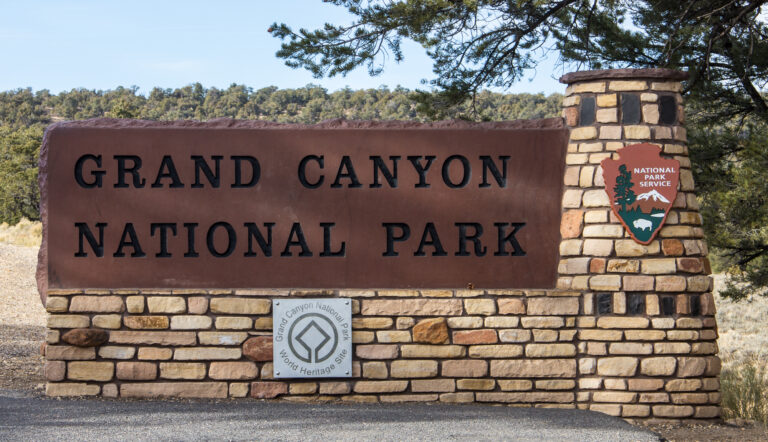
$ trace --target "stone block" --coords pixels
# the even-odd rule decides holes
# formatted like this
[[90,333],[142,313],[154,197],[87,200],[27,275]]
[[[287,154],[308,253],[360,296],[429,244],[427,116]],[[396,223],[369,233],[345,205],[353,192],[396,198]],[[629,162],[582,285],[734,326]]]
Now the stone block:
[[361,311],[363,315],[381,316],[395,316],[402,315],[425,316],[458,316],[462,314],[462,301],[459,299],[407,299],[385,300],[364,299],[362,302],[362,307]]
[[44,368],[44,372],[45,378],[49,381],[60,381],[64,380],[65,376],[66,366],[66,362],[62,361],[45,361]]
[[409,331],[397,330],[386,330],[382,331],[377,331],[376,333],[377,341],[380,343],[404,343],[411,342],[411,334]]
[[105,359],[119,359],[124,360],[131,359],[135,356],[136,351],[135,347],[113,346],[101,346],[98,351],[99,357]]
[[170,324],[168,317],[164,316],[125,316],[123,320],[126,327],[133,329],[168,329]]
[[396,360],[391,363],[390,375],[394,378],[425,378],[437,376],[438,370],[438,362],[431,360]]
[[598,109],[596,112],[596,118],[597,122],[602,123],[614,123],[618,122],[618,113],[616,108],[608,108],[604,109]]
[[164,362],[159,364],[160,372],[160,378],[175,380],[200,380],[205,378],[206,374],[206,367],[204,363],[186,363]]
[[67,378],[71,380],[86,381],[96,381],[105,382],[110,380],[113,378],[114,370],[114,362],[78,361],[73,361],[68,363],[67,372]]
[[620,330],[608,330],[586,329],[582,329],[578,331],[579,339],[587,341],[621,341],[623,332]]
[[[643,122],[654,125],[659,123],[659,106],[656,104],[646,104],[642,106],[642,110]],[[664,138],[670,138],[669,136]]]
[[691,347],[689,343],[679,342],[658,342],[654,344],[654,352],[657,354],[683,354],[690,353]]
[[176,348],[174,355],[174,360],[223,360],[240,359],[242,352],[240,348],[212,347],[194,347],[192,348]]
[[642,80],[614,80],[609,83],[609,90],[614,91],[644,91],[648,89],[648,85],[646,81]]
[[626,330],[624,333],[626,339],[633,341],[639,340],[646,341],[655,341],[664,339],[666,333],[662,330]]
[[530,298],[528,301],[528,308],[527,310],[529,315],[538,315],[542,316],[549,315],[577,315],[579,312],[579,297],[539,297],[537,298]]
[[174,330],[201,330],[211,328],[213,321],[211,317],[198,315],[176,315],[171,317],[170,328]]
[[584,192],[582,201],[584,207],[592,208],[599,207],[610,207],[610,202],[607,194],[602,188],[597,190],[588,190]]
[[503,391],[527,391],[533,389],[533,384],[531,380],[521,380],[498,380],[499,387]]
[[548,316],[526,316],[521,318],[521,325],[525,328],[560,328],[564,326],[565,322],[562,317]]
[[669,376],[674,373],[676,366],[676,361],[674,357],[654,357],[650,358],[646,358],[641,361],[641,374],[649,376]]
[[570,133],[570,139],[574,141],[589,140],[597,138],[597,129],[592,126],[585,126],[572,129]]
[[372,317],[368,318],[352,318],[352,325],[353,329],[386,329],[391,328],[394,322],[392,318],[382,317]]
[[597,275],[589,277],[589,286],[591,290],[600,291],[617,291],[621,289],[621,276],[617,275]]
[[455,393],[448,393],[440,394],[439,398],[440,402],[451,403],[467,403],[474,402],[474,393],[470,392],[459,392]]
[[640,269],[640,261],[631,259],[610,259],[607,264],[607,271],[613,273],[638,273]]
[[69,312],[118,313],[124,311],[124,306],[122,298],[118,296],[82,296],[74,296],[71,300],[69,308]]
[[506,330],[499,330],[499,341],[507,343],[511,342],[513,343],[528,342],[531,338],[531,331],[523,329],[510,329]]
[[386,379],[388,376],[388,368],[385,362],[365,362],[362,366],[362,373],[364,378],[373,379]]
[[591,239],[586,239],[583,244],[583,254],[590,256],[598,256],[603,257],[608,256],[612,253],[613,249],[613,240]]
[[120,329],[122,325],[122,316],[117,314],[110,314],[106,315],[94,315],[92,319],[92,325],[95,327],[105,329],[114,329],[112,330]]
[[134,344],[151,345],[174,346],[187,346],[196,344],[196,334],[193,332],[171,332],[123,331],[110,331],[109,342],[116,344]]
[[[628,389],[632,391],[655,391],[659,390],[664,387],[664,379],[628,379]],[[641,373],[647,374],[643,372],[643,367],[641,362]]]
[[167,348],[145,347],[141,347],[138,351],[138,360],[168,360],[172,358],[172,349]]
[[624,404],[622,407],[622,417],[648,417],[650,414],[650,406],[646,405]]
[[405,391],[408,385],[408,381],[403,380],[403,381],[356,381],[353,389],[355,393],[396,393]]
[[153,380],[157,378],[157,366],[155,363],[147,362],[118,362],[116,366],[116,378],[123,380]]
[[611,343],[609,347],[609,354],[628,355],[647,355],[653,353],[653,348],[652,344],[648,343],[636,343],[623,342],[619,343]]
[[257,378],[258,374],[258,369],[255,363],[251,362],[211,362],[208,376],[213,379],[220,380],[248,380]]
[[80,328],[76,329],[73,329],[66,332],[61,335],[61,339],[64,343],[80,347],[95,347],[107,342],[109,334],[104,330],[88,328]]
[[496,305],[494,299],[465,299],[464,302],[464,307],[467,314],[472,315],[482,315],[487,316],[492,315],[496,313]]
[[456,382],[456,387],[461,390],[484,390],[486,391],[495,389],[496,381],[492,379],[458,379]]
[[678,418],[691,417],[694,413],[694,409],[692,406],[684,405],[654,405],[652,407],[653,415],[656,417]]
[[85,328],[90,326],[90,319],[88,316],[76,315],[65,315],[53,314],[48,316],[47,323],[47,328]]
[[371,344],[369,345],[358,345],[356,348],[356,354],[358,358],[378,360],[383,359],[393,359],[397,358],[398,352],[398,345],[380,344]]
[[[188,313],[198,315],[204,314],[208,311],[208,307],[209,303],[208,299],[203,297],[191,297],[187,299],[188,305]],[[247,390],[247,384],[240,384],[245,385]]]
[[453,343],[461,345],[486,344],[492,344],[498,342],[496,331],[492,329],[481,329],[477,330],[466,330],[453,332]]
[[154,382],[152,383],[124,383],[120,385],[120,396],[126,398],[227,398],[228,386],[226,382]]
[[658,241],[654,241],[647,245],[638,244],[633,240],[617,240],[615,243],[615,247],[616,255],[620,257],[637,257],[659,253],[659,245]]
[[484,377],[488,372],[488,363],[483,360],[447,360],[441,362],[441,375],[445,377]]
[[84,383],[48,383],[46,386],[46,395],[50,397],[67,397],[90,396],[98,395],[101,389],[99,385],[91,385]]
[[518,327],[520,321],[519,317],[513,316],[494,316],[490,317],[486,317],[484,322],[485,326],[491,328],[513,328]]
[[47,312],[52,313],[65,313],[68,311],[69,299],[65,297],[57,297],[49,296],[46,300],[45,308]]
[[47,345],[45,348],[45,356],[47,360],[91,360],[96,358],[96,352],[94,347],[81,347],[61,345]]
[[706,359],[699,357],[678,357],[678,364],[677,377],[685,378],[686,377],[695,377],[703,375],[707,366]]
[[481,328],[484,322],[483,318],[479,317],[469,317],[463,316],[461,317],[451,317],[446,320],[448,327],[455,329],[462,329]]
[[625,138],[629,140],[647,140],[651,139],[650,129],[648,126],[634,125],[624,126]]
[[351,385],[347,382],[323,382],[319,384],[319,394],[324,395],[336,395],[349,394],[351,391]]
[[599,358],[597,366],[597,374],[603,376],[618,376],[625,377],[634,376],[637,370],[638,363],[638,359],[633,357],[611,357],[607,358]]
[[597,318],[597,328],[618,329],[633,329],[647,328],[649,325],[649,321],[647,318],[639,317],[615,316],[605,316]]
[[406,344],[401,346],[401,354],[403,358],[455,358],[464,357],[466,354],[466,347],[458,345],[426,345]]
[[523,359],[521,360],[497,360],[491,361],[491,377],[524,377],[547,378],[571,378],[576,376],[576,359],[537,359],[529,360]]
[[574,401],[574,393],[570,392],[479,392],[475,394],[477,402],[492,402],[515,403],[568,403]]
[[171,296],[149,296],[147,299],[147,305],[150,313],[168,313],[177,314],[186,312],[186,302],[183,297]]
[[523,354],[523,347],[520,345],[474,345],[469,347],[469,357],[474,358],[510,358],[519,356]]
[[576,355],[576,347],[572,344],[556,343],[558,344],[527,344],[525,347],[525,353],[526,357],[533,358],[560,357],[572,357]]
[[210,300],[210,312],[216,314],[229,314],[252,315],[261,315],[270,313],[271,309],[271,301],[267,299],[233,298],[228,298],[214,298]]
[[581,201],[583,190],[579,189],[566,189],[563,194],[562,206],[567,209],[578,209],[581,205]]
[[234,398],[243,398],[248,396],[250,384],[248,383],[240,382],[242,383],[234,382],[229,384],[229,397]]
[[240,345],[248,338],[248,334],[245,332],[208,332],[204,331],[198,333],[199,345],[210,345],[214,346],[219,345],[227,346],[234,345]]
[[630,403],[634,401],[637,397],[637,393],[630,392],[608,391],[599,391],[593,393],[593,401],[597,402],[620,403]]
[[128,313],[135,314],[140,314],[144,312],[145,307],[144,296],[128,296],[125,301],[127,310]]
[[648,291],[653,290],[655,278],[651,276],[639,276],[629,275],[623,277],[623,291]]
[[250,329],[253,324],[253,319],[246,317],[217,317],[215,321],[215,328],[222,330],[243,330]]
[[674,258],[665,258],[661,259],[649,259],[643,260],[642,265],[642,273],[647,274],[674,274],[676,271],[676,262]]

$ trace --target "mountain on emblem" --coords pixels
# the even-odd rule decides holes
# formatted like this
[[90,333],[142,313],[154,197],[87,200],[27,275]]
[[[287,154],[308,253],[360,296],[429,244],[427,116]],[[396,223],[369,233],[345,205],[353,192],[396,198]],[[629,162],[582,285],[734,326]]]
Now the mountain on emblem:
[[676,196],[679,179],[679,164],[678,160],[661,158],[661,151],[658,146],[646,143],[627,146],[618,150],[620,160],[606,159],[601,162],[606,191],[610,199],[613,212],[620,220],[632,238],[642,244],[650,243],[661,228]]
[[660,201],[664,203],[669,203],[669,200],[665,198],[665,197],[655,190],[652,190],[652,191],[638,195],[637,200],[647,200],[651,199],[654,201]]

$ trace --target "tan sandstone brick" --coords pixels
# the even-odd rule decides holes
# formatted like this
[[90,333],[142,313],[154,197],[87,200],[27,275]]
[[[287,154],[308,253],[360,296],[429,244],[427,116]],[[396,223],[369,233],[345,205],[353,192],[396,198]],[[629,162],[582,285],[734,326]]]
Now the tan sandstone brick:
[[406,344],[401,346],[401,354],[403,358],[453,358],[464,357],[466,353],[466,347],[458,345],[428,345]]
[[191,348],[177,348],[174,353],[174,360],[216,360],[239,359],[242,355],[242,350],[239,348],[204,347],[203,347],[195,347]]
[[598,375],[607,376],[620,376],[625,377],[634,376],[636,372],[638,364],[638,359],[631,357],[611,357],[609,358],[602,358],[598,360],[597,371]]
[[424,378],[437,376],[438,370],[438,362],[431,360],[396,360],[391,363],[391,377],[398,378]]
[[227,398],[228,387],[226,382],[175,382],[171,383],[159,382],[151,383],[123,383],[120,387],[120,395],[125,398],[138,397],[145,398],[156,397],[203,398]]
[[542,359],[524,360],[495,360],[491,361],[491,377],[533,377],[540,378],[563,377],[576,377],[576,359]]
[[483,360],[449,360],[441,362],[441,375],[445,377],[482,377],[486,375],[488,371],[488,363]]
[[88,381],[99,381],[103,382],[111,380],[113,378],[114,370],[114,362],[78,361],[73,361],[68,363],[67,370],[67,378],[71,380]]
[[232,314],[253,315],[266,314],[271,311],[271,301],[267,299],[230,298],[214,298],[210,300],[210,309],[211,313],[220,314]]
[[408,299],[386,300],[372,300],[366,299],[362,301],[362,315],[371,315],[392,316],[403,315],[426,316],[457,316],[462,314],[462,303],[460,299]]
[[674,357],[654,357],[650,358],[646,358],[641,361],[641,374],[649,376],[668,376],[674,373],[676,365],[676,361]]
[[151,296],[147,298],[147,305],[150,313],[186,313],[186,302],[184,298],[175,296]]
[[251,362],[211,362],[209,370],[209,377],[218,380],[240,380],[255,379],[258,375],[258,369],[255,363]]
[[71,300],[69,311],[72,312],[85,312],[108,313],[114,312],[117,313],[124,311],[124,306],[122,298],[118,296],[74,296]]

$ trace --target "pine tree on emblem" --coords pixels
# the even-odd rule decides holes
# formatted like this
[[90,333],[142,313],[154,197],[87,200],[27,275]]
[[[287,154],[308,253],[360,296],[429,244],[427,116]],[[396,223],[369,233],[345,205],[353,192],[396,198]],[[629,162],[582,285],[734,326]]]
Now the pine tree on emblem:
[[631,180],[631,172],[627,170],[626,165],[621,165],[619,168],[620,175],[616,178],[616,184],[613,190],[615,195],[616,203],[622,206],[621,212],[627,212],[627,206],[631,206],[636,200],[636,196],[633,190],[630,189],[634,186]]

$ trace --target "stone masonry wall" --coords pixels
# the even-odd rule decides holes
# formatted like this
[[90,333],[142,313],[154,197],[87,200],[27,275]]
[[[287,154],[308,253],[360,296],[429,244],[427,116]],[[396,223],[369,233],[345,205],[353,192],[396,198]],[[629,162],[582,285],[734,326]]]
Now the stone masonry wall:
[[[686,144],[680,80],[686,77],[680,72],[658,69],[581,72],[567,75],[560,81],[568,83],[563,114],[571,131],[565,180],[558,289],[581,292],[582,308],[578,319],[578,371],[577,406],[627,418],[679,419],[684,418],[713,418],[719,416],[719,383],[720,361],[717,355],[715,311],[710,270]],[[617,148],[646,141],[661,147],[664,156],[680,161],[680,181],[677,197],[657,238],[645,247],[631,239],[611,210],[600,163],[606,157],[618,158]]]
[[[575,72],[562,78],[568,85],[563,114],[571,132],[564,183],[559,276],[555,290],[323,290],[319,291],[239,290],[50,290],[46,307],[49,315],[45,370],[49,396],[101,395],[107,397],[245,397],[299,401],[398,402],[419,401],[503,403],[524,406],[590,409],[630,419],[709,419],[719,416],[719,367],[712,287],[685,141],[678,72],[660,70]],[[353,299],[353,378],[340,379],[273,380],[271,300],[295,297],[344,297]],[[611,212],[599,163],[624,145],[647,141],[661,146],[665,155],[681,161],[681,179],[678,197],[658,238],[645,247],[632,240]]]

